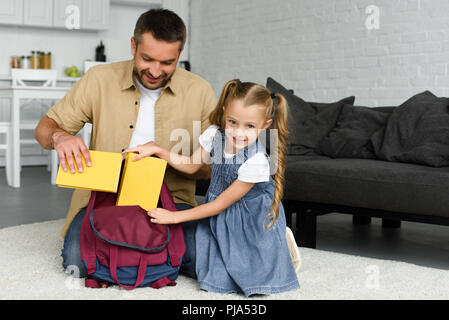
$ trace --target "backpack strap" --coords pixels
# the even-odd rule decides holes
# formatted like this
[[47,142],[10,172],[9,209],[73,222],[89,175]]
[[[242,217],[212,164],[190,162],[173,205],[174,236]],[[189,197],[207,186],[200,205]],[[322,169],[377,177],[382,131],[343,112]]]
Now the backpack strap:
[[172,196],[167,186],[163,180],[160,195],[161,200],[162,208],[172,211],[177,211],[177,209],[172,197]]
[[[170,230],[171,238],[167,246],[170,258],[170,262],[172,266],[176,267],[181,265],[181,260],[185,253],[185,244],[183,230],[181,224],[173,224],[169,226]],[[162,207],[165,209],[172,211],[177,211],[177,209],[167,185],[163,182],[160,195]]]
[[158,280],[151,284],[151,287],[155,289],[158,289],[164,286],[176,286],[176,282],[171,280],[166,276]]
[[[87,249],[86,255],[87,261],[87,270],[88,274],[91,274],[95,272],[96,258],[95,241],[93,241],[85,248],[87,246],[83,246],[83,250]],[[96,195],[96,191],[92,191],[90,199],[87,207],[86,212],[84,219],[88,219],[91,210],[93,210],[95,203]]]
[[134,285],[133,286],[123,285],[120,283],[117,277],[116,271],[117,271],[118,250],[117,246],[110,245],[110,273],[113,280],[119,285],[125,289],[130,290],[131,290],[139,286],[143,281],[145,276],[147,264],[143,255],[142,253],[140,256],[139,267],[136,281]]

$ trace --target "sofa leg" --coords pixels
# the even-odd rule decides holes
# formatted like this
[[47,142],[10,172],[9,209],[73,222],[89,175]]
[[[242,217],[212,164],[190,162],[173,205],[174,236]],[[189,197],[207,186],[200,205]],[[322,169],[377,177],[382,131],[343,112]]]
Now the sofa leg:
[[299,246],[303,247],[316,248],[316,230],[317,218],[316,214],[309,210],[298,210],[296,217],[296,239]]
[[385,219],[386,218],[382,219],[382,227],[385,228],[400,228],[401,224],[401,220],[397,220]]
[[354,214],[353,216],[352,223],[355,225],[361,225],[370,224],[371,222],[371,217],[362,215],[358,215]]

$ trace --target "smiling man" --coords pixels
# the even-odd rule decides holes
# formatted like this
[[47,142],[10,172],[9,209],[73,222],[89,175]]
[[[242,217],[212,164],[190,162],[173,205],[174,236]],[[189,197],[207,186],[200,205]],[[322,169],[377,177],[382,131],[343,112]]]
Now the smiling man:
[[[137,24],[134,33],[134,37],[131,38],[131,51],[134,58],[134,71],[139,80],[147,89],[154,90],[165,86],[173,75],[175,71],[176,64],[183,49],[186,39],[185,25],[175,24],[169,25],[163,18],[163,16],[158,16],[161,20],[157,22],[151,14],[141,16]],[[164,28],[157,28],[156,25],[160,26],[165,24]],[[152,23],[155,27],[149,27]],[[152,30],[149,33],[148,29]]]
[[[63,169],[75,173],[75,163],[79,171],[83,171],[82,156],[89,167],[91,161],[88,149],[83,140],[75,135],[86,123],[93,123],[90,149],[111,152],[121,152],[127,148],[131,148],[149,141],[153,141],[167,149],[171,149],[180,142],[171,138],[171,133],[178,128],[188,130],[191,139],[187,143],[191,153],[194,145],[193,126],[194,121],[201,121],[201,133],[209,126],[208,118],[210,111],[216,106],[216,96],[208,82],[200,77],[176,66],[186,40],[186,28],[182,20],[173,12],[163,9],[152,9],[141,15],[137,21],[131,43],[132,60],[102,65],[91,68],[59,102],[51,108],[35,130],[35,138],[45,149],[56,149]],[[75,189],[62,233],[64,244],[62,252],[64,268],[77,266],[81,277],[86,276],[86,270],[81,260],[79,243],[81,223],[90,195],[90,191]],[[193,177],[183,175],[172,168],[167,168],[164,180],[171,192],[179,211],[196,205],[195,196],[195,178],[206,178],[209,174],[209,168],[204,167],[200,175]],[[188,251],[189,228],[187,224],[184,228]],[[182,264],[188,264],[191,260],[187,252]]]

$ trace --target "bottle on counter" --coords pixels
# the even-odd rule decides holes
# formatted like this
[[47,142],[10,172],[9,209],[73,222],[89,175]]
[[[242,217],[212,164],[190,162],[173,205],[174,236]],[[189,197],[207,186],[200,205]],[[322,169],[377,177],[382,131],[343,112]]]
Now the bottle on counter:
[[19,56],[12,56],[11,59],[11,68],[20,68],[21,66],[21,57]]
[[42,59],[41,68],[44,69],[51,69],[51,52],[46,52],[48,53],[42,52]]
[[31,51],[31,68],[34,69],[39,69],[40,67],[40,60],[38,51]]
[[44,69],[43,64],[43,58],[44,60],[43,56],[44,52],[38,51],[37,52],[39,60],[39,67],[40,69]]
[[29,56],[21,56],[21,68],[24,69],[29,69],[31,65],[30,61],[31,59],[31,57]]

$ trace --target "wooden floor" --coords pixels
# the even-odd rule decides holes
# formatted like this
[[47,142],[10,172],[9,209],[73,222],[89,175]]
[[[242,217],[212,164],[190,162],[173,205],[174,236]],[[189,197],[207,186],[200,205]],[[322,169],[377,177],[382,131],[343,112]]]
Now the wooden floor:
[[[370,225],[353,225],[351,215],[334,213],[318,217],[317,226],[317,249],[368,257],[400,261],[434,268],[449,269],[449,227],[407,222],[402,222],[400,229],[382,229],[381,220],[373,218]],[[57,187],[50,184],[50,174],[45,167],[23,167],[21,175],[22,179],[22,187],[18,189],[11,188],[6,185],[5,173],[4,169],[0,167],[0,228],[11,226],[64,218],[71,199],[72,190]]]

